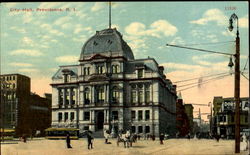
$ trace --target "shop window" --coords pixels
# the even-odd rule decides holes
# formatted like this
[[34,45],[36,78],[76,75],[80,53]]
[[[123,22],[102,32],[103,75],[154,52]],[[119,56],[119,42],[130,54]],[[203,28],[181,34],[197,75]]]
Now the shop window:
[[144,111],[140,110],[138,112],[138,119],[139,121],[142,120],[143,116],[143,112]]
[[60,111],[58,114],[58,121],[61,122],[62,120],[62,113]]
[[146,110],[145,113],[145,120],[149,120],[150,118],[150,110]]

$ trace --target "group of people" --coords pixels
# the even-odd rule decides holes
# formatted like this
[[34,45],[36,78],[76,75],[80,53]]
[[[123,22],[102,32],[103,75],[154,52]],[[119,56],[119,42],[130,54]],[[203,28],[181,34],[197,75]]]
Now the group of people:
[[[86,133],[88,145],[88,149],[93,149],[93,141],[94,139],[91,133],[91,131],[89,131]],[[70,141],[70,134],[68,133],[67,132],[66,139],[67,148],[72,148],[71,144],[70,143],[71,139]]]
[[[117,143],[119,147],[119,142],[124,142],[124,147],[125,145],[130,146],[128,145],[132,146],[132,142],[137,142],[135,141],[140,140],[141,135],[135,133],[131,134],[130,131],[126,131],[126,133],[125,134],[119,133],[117,137]],[[93,149],[93,142],[94,138],[91,131],[87,131],[86,134],[88,145],[88,149]],[[104,134],[105,142],[103,143],[108,144],[112,144],[108,140],[110,136],[110,134],[109,130],[104,130]],[[66,135],[66,140],[67,148],[72,148],[71,144],[70,135],[68,132]],[[162,145],[164,140],[166,137],[167,136],[162,133],[159,136],[160,144]],[[155,135],[146,134],[148,135],[144,137],[148,139],[151,138],[154,142],[155,138]]]

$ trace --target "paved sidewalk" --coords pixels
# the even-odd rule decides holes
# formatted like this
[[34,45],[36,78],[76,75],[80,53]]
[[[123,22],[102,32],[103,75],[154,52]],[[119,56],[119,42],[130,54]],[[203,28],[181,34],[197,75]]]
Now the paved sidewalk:
[[[2,155],[83,155],[87,154],[102,155],[139,155],[143,154],[164,155],[234,155],[234,140],[220,140],[220,142],[216,142],[215,140],[208,140],[204,139],[198,140],[190,139],[192,140],[182,139],[170,139],[164,141],[164,145],[160,145],[159,139],[155,141],[149,140],[141,140],[135,143],[132,148],[124,148],[122,142],[118,147],[116,144],[116,139],[109,140],[112,144],[104,144],[104,139],[98,138],[100,139],[94,139],[94,149],[90,150],[87,149],[87,139],[71,140],[72,149],[67,149],[65,140],[51,140],[41,139],[37,140],[35,139],[26,141],[28,143],[19,142],[16,144],[2,144]],[[246,151],[241,151],[241,153],[236,155],[247,155],[250,154]]]

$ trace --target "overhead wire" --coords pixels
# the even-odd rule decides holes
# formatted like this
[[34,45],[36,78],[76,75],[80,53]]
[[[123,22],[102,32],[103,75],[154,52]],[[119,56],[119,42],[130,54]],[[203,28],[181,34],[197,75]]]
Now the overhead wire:
[[188,46],[201,45],[209,45],[222,44],[236,42],[234,41],[226,41],[224,42],[215,42],[211,43],[213,42],[207,43],[203,43],[189,44],[180,44],[183,46]]
[[[177,91],[182,91],[193,88],[193,87],[197,87],[197,86],[205,84],[211,82],[211,80],[215,80],[213,81],[218,80],[224,77],[229,76],[231,75],[229,74],[227,75],[225,75],[214,78],[208,80],[204,82],[199,83],[195,85],[185,88],[184,88],[180,90]],[[178,87],[177,86],[177,88],[178,88]]]
[[220,75],[228,73],[229,72],[224,72],[222,73],[221,73],[209,75],[204,76],[200,77],[194,78],[183,80],[177,81],[172,83],[177,83],[190,81],[195,80],[201,78],[210,77],[218,75]]
[[249,55],[246,61],[245,65],[243,69],[244,70],[240,72],[242,76],[248,80],[250,79],[248,77],[244,75],[244,71],[246,70],[246,66],[247,66],[249,59]]
[[[200,82],[192,82],[194,83],[190,83],[178,86],[178,88],[187,86],[199,83]],[[213,79],[214,79],[218,78],[216,77],[202,81],[203,82],[209,81]],[[226,73],[223,75],[217,76],[219,77],[230,74],[231,73]]]

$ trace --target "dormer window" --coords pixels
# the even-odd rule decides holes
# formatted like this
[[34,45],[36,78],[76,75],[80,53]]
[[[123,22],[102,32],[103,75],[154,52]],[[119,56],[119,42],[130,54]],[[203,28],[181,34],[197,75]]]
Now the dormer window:
[[110,40],[107,41],[108,44],[112,44],[112,41]]
[[69,82],[69,75],[64,75],[64,81],[65,83]]
[[90,75],[90,67],[84,67],[83,71],[83,75]]
[[97,66],[97,74],[103,74],[105,72],[104,67],[105,66]]
[[112,73],[119,73],[120,71],[119,65],[112,65]]
[[66,83],[69,82],[70,75],[72,75],[72,71],[68,69],[63,69],[62,71],[64,79],[65,84]]
[[138,78],[142,78],[143,76],[143,69],[138,69],[137,71],[138,75],[137,73],[138,77]]
[[95,41],[94,40],[93,45],[97,46],[99,44]]

